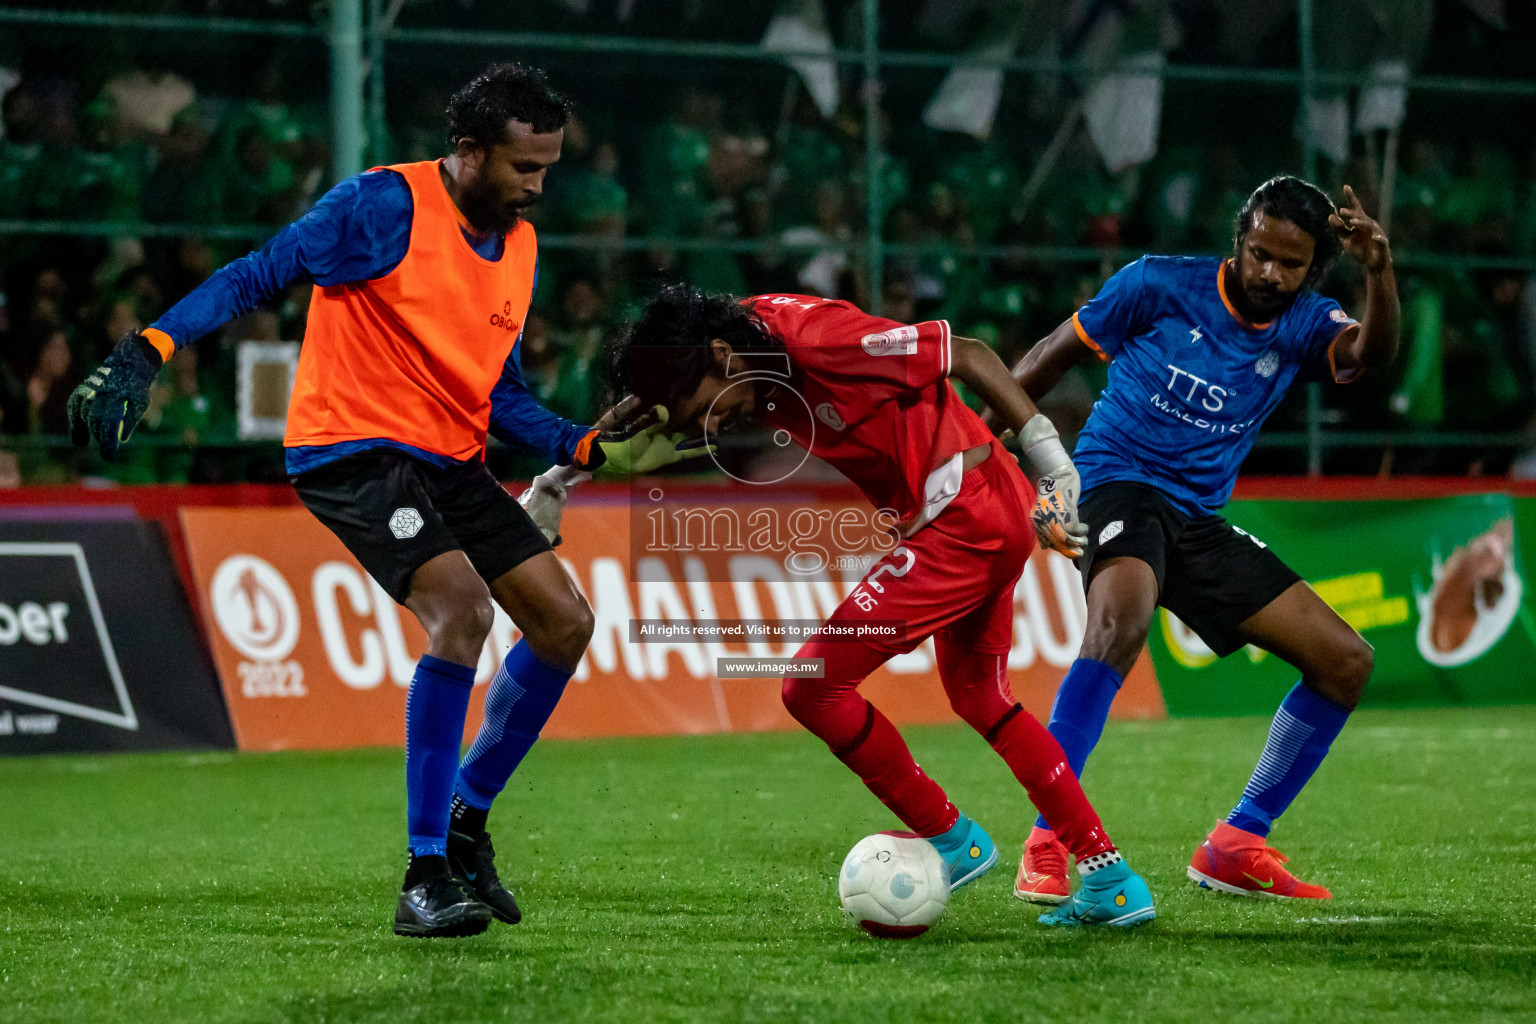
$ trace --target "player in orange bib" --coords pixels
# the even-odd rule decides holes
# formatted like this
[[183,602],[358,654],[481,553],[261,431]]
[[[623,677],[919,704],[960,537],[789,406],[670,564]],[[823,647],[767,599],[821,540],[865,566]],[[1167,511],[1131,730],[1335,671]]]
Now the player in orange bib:
[[[650,470],[688,455],[651,426],[642,445],[558,417],[539,406],[522,382],[518,343],[537,279],[537,237],[520,213],[539,199],[547,170],[559,159],[570,105],[536,70],[506,63],[491,67],[453,96],[447,111],[451,156],[375,169],[343,181],[261,250],[227,265],[146,330],[127,337],[70,398],[71,427],[77,444],[95,443],[110,460],[142,416],[153,377],[175,351],[303,280],[314,285],[285,438],[287,469],[299,496],[389,594],[416,614],[430,639],[406,696],[406,756],[410,861],[395,911],[395,932],[415,936],[469,935],[484,931],[493,917],[516,924],[521,911],[496,874],[486,812],[547,721],[592,634],[592,612],[551,550],[551,539],[491,475],[482,461],[488,434],[579,470]],[[475,669],[492,623],[494,599],[523,633],[487,689],[484,726],[461,764],[459,751]]]

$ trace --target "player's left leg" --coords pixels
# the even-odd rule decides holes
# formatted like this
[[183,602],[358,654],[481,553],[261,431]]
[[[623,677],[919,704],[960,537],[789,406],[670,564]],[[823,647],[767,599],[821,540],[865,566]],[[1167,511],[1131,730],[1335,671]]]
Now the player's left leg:
[[480,466],[444,482],[444,519],[485,581],[491,596],[523,634],[503,661],[486,692],[483,724],[458,769],[451,806],[448,856],[454,870],[503,923],[518,923],[522,912],[499,879],[486,823],[489,808],[533,745],[558,702],[585,649],[593,628],[592,611],[543,537],[516,501]]
[[[1013,698],[1006,674],[1007,650],[978,650],[969,640],[942,633],[934,639],[941,679],[954,711],[987,740],[1024,787],[1032,803],[1054,824],[1057,837],[1075,857],[1083,884],[1076,898],[1064,891],[1053,902],[1066,905],[1040,919],[1047,924],[1102,923],[1124,925],[1140,923],[1155,917],[1151,896],[1143,880],[1131,870],[1107,834],[1070,767],[1061,745],[1043,725]],[[996,605],[980,617],[996,620],[1002,628],[989,631],[1004,636],[1011,634],[1013,606],[1011,586]],[[1005,620],[995,609],[1006,608]]]
[[522,918],[514,899],[501,883],[494,864],[494,850],[486,826],[490,806],[530,750],[559,701],[592,632],[592,612],[553,553],[545,551],[529,559],[490,583],[492,596],[524,634],[503,661],[486,692],[482,726],[460,765],[454,791],[448,853],[455,870],[504,923],[515,924]]
[[585,649],[593,627],[592,612],[553,552],[542,552],[491,582],[491,594],[523,634],[507,655],[488,687],[483,725],[460,767],[456,789],[455,825],[466,825],[471,833],[482,830],[485,813],[533,745],[558,702]]
[[[1028,486],[1010,455],[996,443],[986,457],[963,475],[960,491],[937,517],[872,565],[861,582],[835,611],[828,622],[846,628],[835,636],[823,631],[802,647],[795,657],[823,660],[823,679],[786,677],[782,695],[789,713],[824,742],[916,835],[928,839],[948,862],[952,888],[969,883],[996,864],[998,850],[984,829],[954,808],[941,788],[920,769],[894,725],[856,691],[863,679],[886,660],[911,650],[933,633],[975,612],[1002,585],[1011,589],[1034,541],[1026,511],[1032,506]],[[847,642],[864,622],[900,623],[906,635],[888,640],[866,634],[855,642]]]
[[1304,583],[1300,581],[1239,627],[1248,641],[1287,660],[1302,671],[1302,679],[1280,703],[1257,766],[1234,809],[1195,853],[1189,871],[1192,879],[1205,886],[1231,892],[1305,898],[1329,898],[1332,894],[1324,887],[1302,882],[1283,866],[1288,860],[1266,843],[1271,828],[1317,770],[1362,695],[1374,664],[1371,647]]
[[[973,880],[997,863],[996,845],[983,829],[953,806],[941,787],[918,766],[896,727],[857,691],[861,681],[887,660],[911,650],[938,629],[976,608],[990,590],[984,584],[990,554],[1016,544],[987,513],[987,499],[1000,462],[994,457],[965,475],[960,493],[935,520],[877,560],[828,621],[843,628],[835,636],[824,630],[805,644],[795,657],[822,659],[823,678],[786,677],[782,699],[793,717],[824,742],[915,835],[928,839],[948,862],[952,889]],[[889,639],[858,630],[863,623],[900,624],[905,635]],[[1034,536],[1026,518],[1021,527],[1026,538]],[[1016,498],[1014,503],[1025,509],[1028,504]]]
[[[1281,657],[1301,671],[1301,679],[1280,704],[1258,763],[1234,810],[1209,835],[1192,857],[1188,875],[1201,886],[1239,894],[1329,899],[1328,889],[1301,882],[1283,866],[1287,860],[1265,841],[1276,819],[1287,809],[1317,769],[1363,693],[1373,667],[1372,647],[1260,542],[1221,523],[1226,539],[1215,538],[1216,525],[1200,527],[1213,535],[1209,543],[1197,539],[1179,567],[1177,595],[1172,584],[1164,602],[1223,656],[1249,642]],[[1243,605],[1268,592],[1256,611],[1243,613]]]
[[[1061,841],[1076,856],[1083,885],[1077,899],[1060,892],[1063,907],[1040,920],[1049,924],[1136,924],[1156,916],[1145,882],[1128,868],[1085,796],[1060,742],[1013,698],[1007,676],[1007,660],[1013,637],[1015,586],[1034,547],[1032,531],[1024,514],[1030,502],[1018,500],[1028,490],[1012,461],[999,460],[983,467],[984,483],[936,521],[937,532],[960,538],[963,547],[944,551],[948,571],[969,593],[970,608],[955,600],[948,620],[933,635],[940,677],[954,711],[988,741],[1024,787],[1034,805],[1054,823]],[[958,597],[941,591],[936,598]]]
[[[996,847],[989,837],[950,802],[943,789],[918,766],[895,725],[857,691],[862,680],[891,657],[915,646],[916,642],[892,646],[879,641],[848,641],[819,634],[804,644],[794,657],[822,661],[822,678],[785,676],[782,693],[784,704],[794,718],[822,741],[916,836],[929,839],[949,863],[952,888],[966,884],[996,863]],[[841,607],[830,621],[837,622],[848,617]]]

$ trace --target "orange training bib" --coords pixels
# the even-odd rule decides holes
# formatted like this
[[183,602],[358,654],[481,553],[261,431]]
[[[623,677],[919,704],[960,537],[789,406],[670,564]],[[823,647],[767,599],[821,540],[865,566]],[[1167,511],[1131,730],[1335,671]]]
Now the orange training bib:
[[391,166],[410,185],[414,206],[408,251],[398,267],[379,279],[314,289],[283,441],[288,448],[381,437],[461,460],[479,455],[486,441],[493,390],[523,326],[532,296],[537,253],[535,230],[523,221],[506,237],[503,257],[493,263],[476,254],[462,233],[460,216],[440,178],[437,160]]

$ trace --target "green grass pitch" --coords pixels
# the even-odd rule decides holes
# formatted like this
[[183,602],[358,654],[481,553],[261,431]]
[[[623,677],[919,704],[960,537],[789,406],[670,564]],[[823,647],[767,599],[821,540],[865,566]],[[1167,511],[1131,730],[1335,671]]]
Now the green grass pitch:
[[934,932],[905,944],[869,939],[841,918],[834,881],[843,854],[861,836],[896,824],[856,780],[807,734],[540,744],[491,815],[501,863],[525,908],[525,923],[466,940],[396,939],[388,927],[404,857],[402,754],[394,749],[321,754],[57,757],[0,761],[0,1019],[7,1022],[574,1021],[1272,1021],[1536,1020],[1536,708],[1358,714],[1273,838],[1306,877],[1331,886],[1338,898],[1326,904],[1247,900],[1196,890],[1183,875],[1192,848],[1243,787],[1268,727],[1258,718],[1111,725],[1086,782],[1111,831],[1158,897],[1159,920],[1131,933],[1052,931],[1010,893],[1017,852],[1032,817],[1022,792],[981,739],[958,726],[906,730],[918,759],[1005,848],[998,868],[957,895]]

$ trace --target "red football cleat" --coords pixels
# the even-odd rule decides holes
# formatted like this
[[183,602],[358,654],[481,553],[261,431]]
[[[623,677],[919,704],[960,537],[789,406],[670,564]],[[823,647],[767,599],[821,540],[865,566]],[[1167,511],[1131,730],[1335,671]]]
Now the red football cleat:
[[1068,852],[1052,831],[1036,826],[1025,844],[1014,888],[1014,895],[1019,899],[1035,903],[1057,905],[1066,902],[1070,897],[1067,860]]
[[1289,860],[1277,850],[1267,845],[1264,837],[1239,829],[1224,821],[1219,823],[1194,853],[1187,873],[1190,879],[1202,887],[1238,895],[1314,899],[1332,899],[1331,892],[1323,887],[1302,882],[1282,866]]

